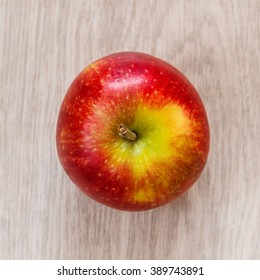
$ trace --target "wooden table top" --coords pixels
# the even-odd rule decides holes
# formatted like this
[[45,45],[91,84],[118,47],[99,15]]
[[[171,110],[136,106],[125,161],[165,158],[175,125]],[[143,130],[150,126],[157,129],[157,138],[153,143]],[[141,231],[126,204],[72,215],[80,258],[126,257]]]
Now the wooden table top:
[[[260,2],[256,0],[248,1],[238,1],[134,0],[130,1],[94,0],[55,1],[25,0],[0,0],[0,59],[1,63],[0,92],[0,255],[0,259],[260,259],[260,128]],[[185,73],[199,91],[207,111],[211,129],[211,147],[208,162],[203,173],[195,185],[185,194],[170,204],[150,211],[134,213],[117,211],[99,204],[82,194],[67,177],[57,158],[55,139],[56,122],[60,105],[68,87],[76,75],[91,62],[108,54],[125,50],[146,52],[166,60]]]

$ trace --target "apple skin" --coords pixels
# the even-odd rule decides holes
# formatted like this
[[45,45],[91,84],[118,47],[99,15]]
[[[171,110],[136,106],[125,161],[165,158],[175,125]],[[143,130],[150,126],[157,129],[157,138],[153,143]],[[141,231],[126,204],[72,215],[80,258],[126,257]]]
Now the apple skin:
[[[205,165],[209,149],[209,126],[205,109],[199,95],[194,87],[182,73],[166,62],[147,54],[135,52],[122,52],[107,56],[96,61],[84,69],[75,79],[69,88],[61,106],[58,118],[56,140],[59,159],[64,169],[72,181],[87,195],[98,202],[119,210],[134,211],[148,210],[165,204],[173,200],[187,190],[199,177]],[[120,137],[118,130],[121,123],[137,135],[137,139],[133,141]]]

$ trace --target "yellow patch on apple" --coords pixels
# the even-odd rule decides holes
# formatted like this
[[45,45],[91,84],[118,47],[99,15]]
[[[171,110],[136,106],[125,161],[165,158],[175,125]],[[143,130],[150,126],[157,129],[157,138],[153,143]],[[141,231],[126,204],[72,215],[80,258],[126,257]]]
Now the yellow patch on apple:
[[[114,151],[114,155],[117,154],[121,156],[117,157],[113,157],[113,162],[116,167],[126,163],[129,166],[131,166],[134,177],[138,180],[142,179],[150,168],[152,168],[155,160],[157,164],[161,161],[164,162],[180,155],[173,144],[174,140],[177,148],[186,144],[183,135],[188,136],[191,132],[190,119],[186,116],[184,111],[180,106],[173,104],[169,104],[160,109],[149,108],[143,106],[138,108],[134,116],[134,121],[130,124],[128,124],[128,128],[132,131],[137,133],[137,140],[133,142],[128,140],[119,138],[118,141],[114,142],[112,150]],[[179,138],[178,136],[183,136]]]

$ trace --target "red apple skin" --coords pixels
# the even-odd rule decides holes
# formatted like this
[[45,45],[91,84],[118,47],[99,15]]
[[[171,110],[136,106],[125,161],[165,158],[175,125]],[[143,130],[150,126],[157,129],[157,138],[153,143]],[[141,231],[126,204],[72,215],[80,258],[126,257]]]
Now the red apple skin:
[[[87,195],[98,202],[119,210],[135,211],[148,210],[165,204],[173,200],[187,190],[199,177],[205,165],[209,149],[209,125],[204,107],[199,95],[194,87],[182,73],[165,61],[143,53],[131,52],[121,52],[104,57],[85,68],[75,79],[69,88],[61,106],[57,124],[57,133],[56,137],[58,156],[64,169],[72,181]],[[144,152],[140,158],[144,158],[144,166],[140,163],[136,164],[131,162],[132,156],[122,155],[117,151],[113,155],[113,147],[120,149],[121,142],[117,145],[113,143],[120,141],[130,141],[126,139],[119,139],[118,126],[122,123],[129,126],[134,122],[136,109],[140,107],[155,112],[168,105],[176,104],[181,111],[180,123],[184,117],[187,129],[181,128],[183,132],[174,136],[165,149],[169,146],[169,154],[165,155],[165,163],[163,155],[159,155],[160,145],[154,149],[155,155],[147,148],[152,158],[150,163]],[[144,127],[154,120],[147,118],[144,122]],[[138,137],[143,134],[141,128],[137,133]],[[168,126],[166,126],[164,135],[168,135]],[[166,141],[162,132],[162,142]],[[177,123],[180,117],[175,117]],[[169,134],[166,138],[171,139]]]

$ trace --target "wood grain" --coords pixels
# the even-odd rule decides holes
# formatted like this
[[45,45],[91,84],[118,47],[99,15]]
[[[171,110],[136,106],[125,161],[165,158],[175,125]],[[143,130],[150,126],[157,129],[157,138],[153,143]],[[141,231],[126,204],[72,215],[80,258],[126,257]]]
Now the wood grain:
[[[86,0],[62,1],[16,0],[0,0],[0,113],[0,259],[260,259],[260,254],[260,87],[260,1],[168,0]],[[184,72],[197,88],[206,106],[211,127],[211,148],[208,163],[201,177],[192,189],[171,204],[151,211],[136,213],[120,212],[98,204],[85,196],[69,181],[58,161],[55,144],[55,129],[58,110],[67,88],[76,75],[92,61],[108,54],[123,50],[143,51],[166,60]]]

